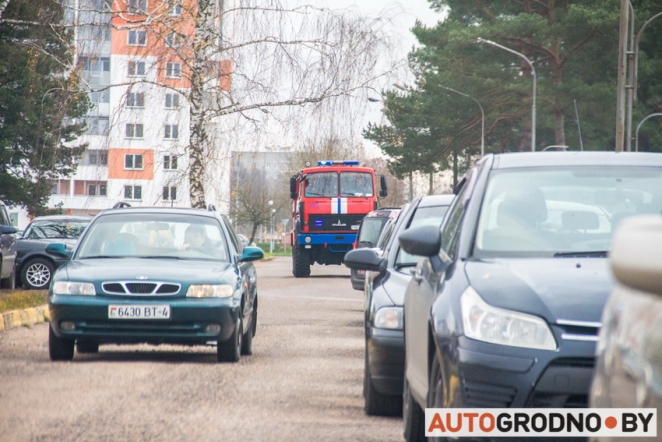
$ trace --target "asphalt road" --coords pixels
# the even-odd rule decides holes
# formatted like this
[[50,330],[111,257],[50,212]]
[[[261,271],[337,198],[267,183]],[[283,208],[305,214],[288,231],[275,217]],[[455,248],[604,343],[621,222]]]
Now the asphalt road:
[[76,355],[72,362],[52,363],[48,357],[46,324],[0,332],[0,441],[309,441],[402,441],[402,419],[367,417],[363,411],[362,387],[364,342],[362,328],[363,294],[350,288],[349,269],[339,266],[313,266],[311,278],[293,279],[290,258],[278,258],[271,262],[257,263],[259,291],[259,316],[253,356],[244,356],[238,364],[215,363],[215,347],[137,346],[102,346],[98,355]]

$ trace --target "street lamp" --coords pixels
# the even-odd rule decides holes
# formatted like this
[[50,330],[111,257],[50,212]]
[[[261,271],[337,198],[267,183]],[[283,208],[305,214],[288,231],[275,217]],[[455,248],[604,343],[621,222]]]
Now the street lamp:
[[481,135],[481,157],[485,156],[484,155],[484,143],[485,121],[485,117],[483,108],[481,104],[475,99],[467,94],[460,92],[449,87],[442,85],[438,85],[441,87],[448,90],[456,93],[460,95],[471,99],[479,106],[481,113],[482,120]]
[[662,116],[662,113],[652,113],[641,120],[636,129],[635,142],[635,151],[638,152],[638,140],[639,130],[642,124],[647,120],[652,117],[658,116]]
[[[276,210],[272,208],[269,213],[270,217],[271,226],[270,245],[270,253],[273,253],[273,214]],[[273,206],[273,200],[269,200],[268,203],[269,207]]]
[[535,69],[532,62],[523,54],[494,42],[489,40],[483,39],[479,37],[476,42],[489,44],[496,47],[514,54],[520,57],[528,63],[531,69],[533,78],[533,86],[532,109],[532,125],[531,148],[532,151],[535,151],[536,139],[536,94],[537,78]]

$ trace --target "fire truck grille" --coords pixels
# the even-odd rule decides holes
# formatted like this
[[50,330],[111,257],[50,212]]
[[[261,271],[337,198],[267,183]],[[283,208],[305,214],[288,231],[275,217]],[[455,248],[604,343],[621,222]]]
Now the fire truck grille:
[[311,214],[309,217],[309,231],[358,231],[358,227],[360,226],[362,220],[365,215],[361,214],[357,215],[351,214],[331,214],[323,215]]

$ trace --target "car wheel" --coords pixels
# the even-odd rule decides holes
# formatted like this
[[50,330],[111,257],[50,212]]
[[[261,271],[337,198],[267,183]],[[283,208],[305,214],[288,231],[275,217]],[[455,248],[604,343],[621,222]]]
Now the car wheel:
[[13,290],[16,288],[16,270],[15,265],[11,273],[8,278],[0,280],[0,288],[4,289]]
[[241,355],[252,355],[252,340],[255,333],[255,329],[257,320],[257,311],[258,310],[254,309],[251,315],[251,323],[249,328],[247,329],[245,335],[244,333],[241,349]]
[[26,263],[21,270],[21,280],[24,288],[36,290],[44,289],[48,288],[54,271],[55,269],[53,264],[48,260],[41,258],[35,258]]
[[224,342],[219,341],[217,344],[217,360],[220,362],[238,362],[241,356],[243,332],[243,322],[240,311],[238,320],[234,331],[228,340]]
[[406,376],[404,379],[403,404],[403,415],[404,437],[407,442],[426,442],[424,424],[425,426],[424,412],[414,399],[411,393]]
[[56,336],[51,326],[49,324],[49,356],[52,361],[68,361],[73,359],[74,353],[74,340],[61,338]]
[[[444,408],[444,389],[443,374],[442,376],[440,361],[436,352],[432,362],[429,381],[427,404],[427,408]],[[448,440],[446,437],[432,437],[428,439],[431,442],[444,442]]]
[[372,383],[372,378],[369,366],[369,357],[366,347],[364,370],[364,410],[367,415],[372,416],[396,416],[402,414],[402,399],[398,396],[394,396],[384,395],[376,391]]
[[310,263],[309,254],[300,247],[302,246],[294,246],[292,251],[293,267],[293,274],[296,278],[309,277],[311,272],[310,267]]
[[98,353],[99,349],[99,343],[91,341],[81,340],[76,341],[76,351],[81,354],[90,353]]

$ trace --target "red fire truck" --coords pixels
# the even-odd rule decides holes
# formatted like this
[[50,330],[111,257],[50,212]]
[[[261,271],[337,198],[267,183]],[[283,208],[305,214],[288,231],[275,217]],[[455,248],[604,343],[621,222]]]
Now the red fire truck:
[[[290,194],[292,201],[292,237],[293,276],[298,277],[309,277],[311,264],[342,264],[345,253],[353,247],[359,227],[364,216],[379,207],[374,169],[359,166],[359,161],[319,161],[317,167],[306,167],[290,179]],[[379,197],[387,196],[385,176],[381,176]]]

